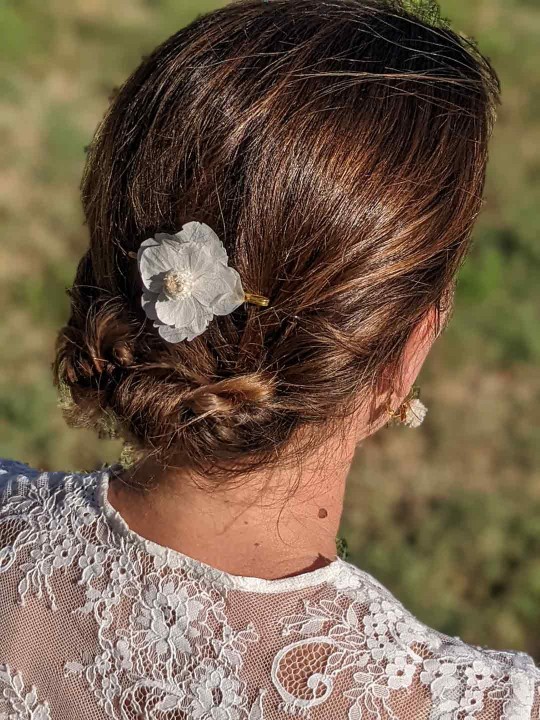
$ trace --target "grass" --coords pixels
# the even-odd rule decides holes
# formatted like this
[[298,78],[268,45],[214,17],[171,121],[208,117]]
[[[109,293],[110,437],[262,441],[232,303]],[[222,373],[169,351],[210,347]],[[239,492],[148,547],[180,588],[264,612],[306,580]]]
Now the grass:
[[[538,241],[540,172],[540,46],[540,8],[535,0],[444,0],[441,11],[461,29],[474,36],[500,72],[504,99],[493,143],[485,209],[477,229],[473,251],[460,276],[455,317],[427,363],[420,380],[429,415],[421,430],[388,430],[367,441],[359,451],[350,480],[343,529],[355,562],[380,578],[426,622],[476,644],[523,649],[540,658],[540,337],[540,245]],[[3,41],[0,45],[0,227],[0,305],[4,310],[0,327],[0,456],[14,457],[44,468],[90,469],[118,457],[119,445],[98,440],[88,431],[72,431],[64,425],[50,379],[55,333],[67,316],[66,289],[87,239],[77,198],[85,148],[113,90],[156,43],[217,2],[181,0],[49,0],[6,0],[0,6]]]

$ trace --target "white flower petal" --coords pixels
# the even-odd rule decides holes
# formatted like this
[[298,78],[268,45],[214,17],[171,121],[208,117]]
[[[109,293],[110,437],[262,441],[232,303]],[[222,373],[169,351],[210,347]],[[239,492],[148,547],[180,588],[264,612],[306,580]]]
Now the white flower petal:
[[194,278],[212,271],[216,264],[216,260],[211,254],[205,246],[190,242],[185,242],[182,247],[183,262],[185,263],[185,267],[193,274]]
[[196,313],[195,302],[193,298],[189,296],[176,299],[171,299],[164,294],[160,294],[156,301],[156,313],[159,320],[168,325],[178,327],[187,327],[194,321]]
[[142,306],[148,318],[152,320],[156,320],[158,319],[155,306],[156,301],[158,296],[156,294],[148,292],[143,292],[142,296],[141,301]]
[[216,266],[216,259],[207,248],[199,246],[193,246],[197,249],[191,256],[191,271],[193,274],[193,278],[195,282],[204,275],[212,274]]
[[215,299],[223,295],[230,295],[232,300],[236,300],[240,303],[244,301],[244,291],[239,273],[234,268],[220,266],[214,267],[212,272],[198,278],[194,285],[193,293],[205,305],[211,306]]
[[188,340],[188,334],[186,328],[178,328],[172,327],[165,325],[160,325],[158,328],[158,332],[163,339],[170,343],[177,343],[181,342],[187,338]]
[[177,243],[179,239],[178,234],[160,233],[156,233],[155,240],[160,244],[166,242],[172,243],[173,244]]
[[[146,273],[142,273],[142,259],[145,251],[151,248],[159,247],[160,245],[156,238],[149,238],[142,242],[138,250],[137,255],[138,264],[140,273],[144,284],[147,289],[151,289],[150,284],[150,278],[145,279]],[[153,283],[154,288],[156,288],[156,283]],[[160,288],[157,288],[157,292],[159,292]]]
[[156,237],[152,237],[147,239],[141,243],[141,244],[137,253],[138,257],[139,262],[144,251],[144,250],[150,247],[157,246],[160,244]]
[[194,299],[195,311],[195,316],[193,322],[187,327],[174,327],[166,325],[159,320],[154,323],[154,327],[158,329],[159,334],[168,342],[173,343],[177,343],[187,339],[189,341],[200,335],[205,331],[213,317],[212,313]]
[[217,315],[226,315],[232,312],[244,302],[245,296],[240,277],[237,271],[232,268],[226,268],[220,275],[221,279],[226,282],[227,290],[213,301],[211,308],[213,313]]
[[202,305],[196,300],[194,300],[196,310],[195,317],[188,328],[189,332],[187,339],[190,340],[204,332],[213,318],[212,312],[207,308]]
[[178,242],[166,240],[161,243],[162,244],[149,246],[140,253],[139,268],[143,282],[146,288],[152,292],[157,293],[161,292],[164,275],[172,269],[189,269],[189,256],[186,252],[186,248],[181,246]]
[[214,274],[206,274],[194,282],[192,293],[194,298],[207,308],[211,308],[214,301],[219,297],[226,293],[230,292],[230,287],[224,279],[220,275]]
[[222,242],[216,233],[206,224],[197,222],[191,222],[184,225],[181,232],[177,233],[176,237],[185,241],[192,242],[200,247],[205,247],[216,260],[225,266],[228,262],[228,257]]
[[210,249],[215,260],[225,267],[228,265],[228,256],[226,251],[223,245],[220,240],[219,244],[213,244],[207,247],[211,248]]
[[180,236],[184,237],[187,241],[205,244],[209,242],[215,242],[220,243],[220,240],[216,233],[206,224],[198,222],[190,222],[183,225],[182,231],[178,232],[176,237]]

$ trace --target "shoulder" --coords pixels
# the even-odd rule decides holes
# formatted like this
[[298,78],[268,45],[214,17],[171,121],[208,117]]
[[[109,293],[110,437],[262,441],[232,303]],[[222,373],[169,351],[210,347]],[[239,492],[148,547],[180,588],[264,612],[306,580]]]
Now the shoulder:
[[[358,682],[373,682],[374,677],[383,678],[388,691],[400,690],[415,691],[428,698],[433,716],[447,720],[466,718],[473,720],[526,720],[540,718],[540,671],[531,657],[522,652],[493,650],[469,644],[457,637],[451,637],[425,625],[410,613],[383,585],[368,574],[345,562],[342,573],[335,581],[337,593],[335,602],[341,607],[341,626],[346,625],[348,634],[354,628],[356,639],[365,654],[363,660],[365,669],[353,676]],[[341,629],[334,630],[335,636],[353,638]]]
[[90,474],[42,471],[14,461],[0,459],[0,585],[11,586],[12,598],[23,606],[29,596],[45,597],[49,606],[54,609],[56,605],[54,589],[50,581],[55,571],[62,570],[66,572],[69,566],[80,564],[79,554],[87,554],[89,563],[94,561],[95,557],[100,513],[96,493],[100,472]]
[[51,484],[51,480],[58,481],[61,477],[65,477],[67,473],[52,473],[32,468],[26,464],[19,461],[0,458],[0,499],[4,502],[10,498],[12,494],[24,493],[30,491],[32,488]]
[[22,462],[0,458],[0,508],[16,503],[17,498],[29,500],[33,497],[49,497],[53,494],[58,496],[67,493],[77,485],[84,484],[84,475],[79,473],[53,472],[44,471],[30,467]]
[[32,477],[34,477],[39,474],[39,471],[31,469],[30,467],[22,462],[0,458],[0,504],[4,504],[9,498],[18,480],[24,478],[28,481]]
[[0,547],[12,543],[14,533],[20,533],[25,526],[32,526],[36,532],[53,526],[56,531],[61,518],[65,521],[71,514],[80,515],[84,508],[92,505],[98,473],[91,474],[41,471],[17,461],[0,459]]

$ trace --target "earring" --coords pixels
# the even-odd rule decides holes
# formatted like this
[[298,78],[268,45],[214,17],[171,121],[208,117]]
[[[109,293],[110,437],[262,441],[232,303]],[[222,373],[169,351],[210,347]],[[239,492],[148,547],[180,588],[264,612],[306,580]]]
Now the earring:
[[391,416],[386,426],[397,425],[404,425],[411,428],[417,428],[422,424],[428,411],[426,406],[419,400],[420,390],[419,386],[413,386],[411,390],[398,409],[394,411],[389,407],[386,412]]

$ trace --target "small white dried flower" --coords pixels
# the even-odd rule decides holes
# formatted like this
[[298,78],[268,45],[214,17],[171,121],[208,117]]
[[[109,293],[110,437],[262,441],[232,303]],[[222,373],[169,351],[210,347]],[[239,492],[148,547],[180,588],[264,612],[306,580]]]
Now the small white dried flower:
[[426,406],[417,398],[413,398],[408,404],[406,410],[403,424],[411,428],[417,428],[422,424],[428,411]]
[[137,254],[139,270],[145,289],[142,296],[142,306],[148,318],[152,320],[162,338],[171,343],[177,343],[186,339],[191,340],[203,333],[214,316],[230,314],[246,300],[239,273],[229,266],[227,253],[220,239],[208,225],[197,222],[191,222],[184,225],[181,231],[175,234],[159,233],[143,242]]

